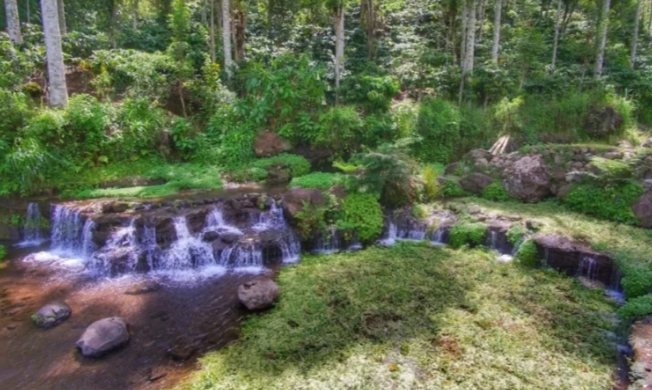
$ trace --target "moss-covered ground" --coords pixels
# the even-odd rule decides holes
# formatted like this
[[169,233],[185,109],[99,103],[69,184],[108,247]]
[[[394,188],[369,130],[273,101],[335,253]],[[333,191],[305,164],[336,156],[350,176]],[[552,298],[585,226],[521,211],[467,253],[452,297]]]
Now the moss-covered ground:
[[[605,298],[601,291],[585,289],[575,280],[556,273],[497,262],[495,254],[489,251],[432,247],[426,244],[400,243],[394,248],[373,247],[356,253],[304,258],[300,264],[282,270],[278,279],[282,292],[280,303],[269,312],[251,316],[243,327],[241,338],[226,348],[209,354],[202,359],[200,371],[181,387],[187,389],[551,389],[608,389],[612,385],[616,350],[609,332],[614,330],[614,304]],[[497,209],[501,206],[486,203],[484,207]],[[560,225],[574,222],[559,220]]]

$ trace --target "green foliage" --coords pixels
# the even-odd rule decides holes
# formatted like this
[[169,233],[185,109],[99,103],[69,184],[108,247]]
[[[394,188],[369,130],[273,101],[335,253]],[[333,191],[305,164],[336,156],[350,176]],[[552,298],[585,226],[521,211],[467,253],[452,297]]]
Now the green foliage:
[[454,248],[459,248],[465,245],[477,246],[483,244],[487,231],[487,227],[485,224],[479,223],[459,222],[452,227],[450,231],[450,245]]
[[363,128],[363,124],[359,116],[354,107],[348,106],[339,106],[331,108],[319,116],[319,133],[315,139],[316,145],[325,147],[333,151],[335,155],[340,156],[349,153],[358,149]]
[[436,168],[431,165],[429,165],[424,168],[422,172],[422,176],[424,183],[424,192],[425,200],[430,201],[437,199],[441,195],[443,191],[438,181],[440,172]]
[[640,184],[633,182],[625,182],[627,183],[610,186],[601,186],[590,184],[581,184],[573,186],[571,190],[564,200],[564,201],[571,209],[601,218],[614,221],[633,225],[638,222],[631,209],[631,204],[635,201],[643,194],[644,190]]
[[437,162],[446,164],[454,160],[456,157],[455,153],[457,144],[460,140],[460,125],[461,119],[459,110],[454,104],[442,99],[427,99],[420,106],[416,127],[416,134],[421,137],[421,141],[414,144],[413,149],[416,157],[424,162]]
[[291,187],[316,188],[319,189],[326,190],[330,188],[335,185],[342,184],[344,183],[344,176],[340,174],[334,173],[315,172],[302,176],[293,178],[290,184]]
[[342,218],[344,223],[354,226],[358,239],[364,243],[369,243],[379,237],[382,232],[383,226],[383,215],[380,204],[374,195],[367,193],[354,193],[346,196],[342,201]]
[[524,238],[527,233],[528,232],[526,228],[521,225],[516,224],[511,226],[506,235],[508,240],[511,244],[516,244]]
[[448,178],[444,182],[442,191],[442,195],[446,198],[461,197],[467,196],[470,194],[464,190],[459,184],[456,180]]
[[625,305],[618,309],[618,314],[620,318],[627,319],[634,319],[646,316],[652,313],[652,294],[648,294],[628,300]]
[[312,206],[309,202],[305,202],[302,209],[294,215],[297,220],[297,225],[300,235],[303,240],[307,240],[317,238],[321,233],[325,231],[327,226],[325,219],[327,208],[323,206]]
[[607,159],[599,157],[593,157],[591,160],[591,164],[599,170],[598,178],[602,181],[607,182],[614,182],[631,179],[633,175],[633,169],[629,164],[622,161]]
[[399,91],[399,82],[394,76],[377,76],[366,73],[362,73],[350,78],[346,78],[343,87],[343,100],[349,104],[355,104],[361,107],[366,113],[381,112],[387,112],[390,107],[392,99]]
[[509,201],[511,198],[500,182],[493,182],[482,191],[481,196],[486,199],[494,201]]
[[652,270],[649,266],[639,265],[626,265],[624,271],[624,276],[621,281],[621,284],[625,292],[628,299],[636,298],[648,294],[652,293]]
[[539,263],[538,258],[538,252],[534,240],[530,239],[527,239],[520,245],[516,253],[515,259],[522,265],[529,268],[533,268],[538,267]]
[[292,177],[300,177],[309,173],[310,169],[310,162],[303,157],[298,155],[288,154],[280,154],[273,157],[258,160],[253,163],[253,167],[267,170],[272,167],[289,168]]
[[0,261],[3,261],[6,255],[6,250],[4,246],[2,245],[0,245]]

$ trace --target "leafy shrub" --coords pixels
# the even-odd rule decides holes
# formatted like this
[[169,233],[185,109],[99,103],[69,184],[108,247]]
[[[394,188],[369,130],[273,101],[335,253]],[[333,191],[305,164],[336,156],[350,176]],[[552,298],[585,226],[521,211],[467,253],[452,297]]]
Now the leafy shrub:
[[442,193],[445,198],[460,197],[467,196],[470,194],[463,189],[458,182],[452,179],[446,179],[443,186]]
[[424,169],[422,173],[424,184],[424,192],[425,200],[431,201],[436,199],[440,196],[443,191],[440,185],[438,180],[439,176],[439,172],[431,165],[427,165]]
[[290,184],[291,187],[315,188],[320,189],[328,189],[335,185],[344,183],[344,176],[340,174],[334,173],[314,172],[307,175],[293,178]]
[[[139,157],[147,157],[152,154],[156,153],[155,146],[159,132],[163,131],[168,125],[168,119],[165,115],[165,111],[151,102],[148,98],[127,98],[122,103],[119,108],[117,115],[115,130],[111,135],[109,140],[110,146],[110,150],[108,153],[112,155],[114,160],[128,158],[132,160]],[[169,154],[170,150],[159,150],[164,156]]]
[[646,316],[652,313],[652,294],[648,294],[628,300],[627,303],[618,309],[617,313],[621,318],[626,319],[633,319]]
[[534,268],[538,266],[538,252],[534,240],[528,239],[523,242],[519,247],[516,253],[515,257],[518,262],[525,267]]
[[627,298],[630,299],[645,295],[650,293],[652,289],[652,270],[647,266],[636,266],[630,265],[625,268],[625,276],[622,278],[621,283],[625,291]]
[[455,152],[457,146],[460,140],[460,123],[461,119],[459,109],[452,103],[442,99],[427,99],[421,105],[418,116],[416,126],[416,134],[421,137],[421,141],[413,145],[414,152],[416,157],[423,162],[430,162],[449,163],[456,157]]
[[87,152],[96,154],[100,152],[105,145],[106,141],[105,129],[110,122],[110,119],[107,107],[98,102],[96,98],[89,95],[81,94],[72,97],[69,102],[65,112],[64,119],[66,122],[66,131],[64,143],[66,147],[74,147]]
[[199,156],[197,158],[201,161],[207,163],[216,163],[230,169],[238,168],[255,157],[252,146],[257,134],[255,123],[247,118],[243,113],[245,109],[243,101],[238,100],[231,104],[225,104],[219,105],[217,109],[210,119],[206,131],[209,142],[204,149],[198,151]]
[[5,256],[6,256],[6,250],[4,246],[2,245],[0,245],[0,261],[4,260]]
[[481,196],[482,198],[494,201],[499,201],[503,202],[505,201],[509,201],[511,198],[500,182],[494,182],[488,186],[482,191]]
[[308,174],[310,170],[310,162],[303,157],[298,155],[288,154],[283,153],[273,157],[258,160],[253,163],[253,167],[267,170],[272,167],[281,167],[289,169],[292,177],[299,177]]
[[465,245],[481,245],[484,241],[487,230],[487,226],[481,223],[460,222],[453,226],[450,231],[450,245],[454,248],[459,248]]
[[354,193],[346,196],[342,201],[342,218],[345,226],[353,226],[361,242],[368,243],[379,237],[382,232],[383,226],[383,214],[380,204],[374,195],[367,193]]
[[394,76],[376,76],[364,73],[352,77],[346,78],[343,87],[344,92],[343,97],[344,102],[362,107],[366,113],[381,112],[388,112],[393,98],[399,91],[399,82]]
[[630,207],[633,202],[637,200],[644,191],[643,187],[639,184],[634,182],[626,182],[628,183],[610,186],[599,186],[592,184],[582,184],[574,186],[563,201],[573,210],[597,217],[618,222],[635,225],[638,221]]
[[309,202],[305,202],[301,211],[297,212],[295,215],[300,236],[304,240],[315,238],[325,230],[326,230],[326,224],[325,217],[327,208],[322,206],[311,206]]
[[57,158],[46,150],[39,142],[32,138],[26,138],[16,142],[13,148],[8,153],[4,155],[4,161],[0,166],[0,175],[3,179],[0,182],[0,194],[5,195],[18,192],[25,196],[39,189],[47,177],[64,163],[63,158]]
[[627,180],[631,178],[633,174],[633,170],[631,166],[623,161],[606,159],[599,157],[593,157],[591,160],[591,164],[595,166],[600,172],[598,178],[605,182],[614,182],[622,180]]
[[28,97],[24,94],[19,92],[12,92],[6,89],[0,88],[0,142],[3,141],[9,145],[13,144],[14,139],[18,133],[18,130],[22,128],[33,114],[30,109]]
[[527,233],[527,229],[525,228],[521,225],[515,225],[511,226],[506,235],[508,240],[511,244],[515,244],[522,240],[523,238]]
[[316,139],[316,143],[333,151],[337,155],[341,155],[356,150],[359,144],[363,128],[363,122],[353,106],[338,106],[331,108],[319,116],[319,133]]

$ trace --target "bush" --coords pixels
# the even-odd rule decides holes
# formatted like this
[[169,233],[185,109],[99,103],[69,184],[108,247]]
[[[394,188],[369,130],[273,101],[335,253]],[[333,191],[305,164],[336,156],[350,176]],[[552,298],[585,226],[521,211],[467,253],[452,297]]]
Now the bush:
[[646,316],[652,313],[652,294],[649,294],[637,297],[630,300],[623,306],[619,308],[617,312],[620,317],[624,319],[634,319]]
[[335,173],[314,172],[307,175],[299,177],[293,178],[290,184],[291,187],[313,188],[325,190],[335,185],[343,184],[345,179],[344,175]]
[[292,177],[300,177],[309,173],[311,167],[310,162],[303,157],[298,155],[286,154],[280,154],[273,157],[258,160],[253,163],[253,167],[267,170],[272,167],[280,167],[289,169]]
[[523,242],[518,249],[515,256],[516,260],[522,265],[526,267],[533,268],[538,267],[538,252],[534,240],[528,239]]
[[597,217],[618,222],[634,225],[639,222],[631,209],[631,204],[635,201],[643,194],[644,190],[640,184],[633,182],[628,182],[623,184],[610,186],[599,186],[592,184],[582,184],[574,186],[563,201],[573,210]]
[[4,246],[2,245],[0,245],[0,261],[4,260],[5,256],[6,256],[6,250]]
[[650,293],[652,289],[652,270],[647,266],[639,265],[641,266],[636,266],[630,265],[625,268],[625,276],[621,279],[621,284],[626,294],[627,299],[630,299],[645,295]]
[[319,133],[316,139],[316,143],[333,151],[335,155],[340,156],[358,149],[361,139],[363,127],[363,122],[353,106],[338,106],[331,108],[319,116]]
[[453,226],[450,231],[450,245],[454,248],[459,248],[465,245],[481,245],[484,241],[487,230],[487,226],[481,223],[476,223],[460,222]]
[[460,125],[461,119],[459,110],[453,103],[440,99],[427,99],[421,105],[418,116],[416,126],[416,134],[421,137],[421,141],[413,145],[414,152],[416,157],[423,162],[430,162],[449,163],[457,157],[456,153],[456,148],[460,141]]
[[344,102],[362,107],[366,113],[385,112],[389,110],[393,97],[398,93],[400,84],[398,80],[392,76],[375,76],[367,74],[363,74],[346,78],[343,87],[344,92],[343,97]]
[[514,245],[523,239],[523,238],[527,233],[527,229],[526,229],[521,225],[514,225],[512,226],[511,226],[506,235],[509,242]]
[[425,200],[430,201],[437,199],[443,191],[439,183],[438,179],[440,174],[434,166],[430,165],[425,167],[422,173],[424,184],[424,194]]
[[446,179],[443,186],[442,193],[445,198],[462,197],[470,194],[463,189],[458,182],[452,179]]
[[481,196],[482,198],[494,201],[499,201],[503,202],[505,201],[509,201],[511,198],[500,182],[494,182],[488,186],[482,191]]
[[364,243],[369,243],[379,237],[383,229],[383,214],[380,204],[375,196],[371,194],[359,193],[354,193],[346,196],[342,201],[342,218],[343,226],[354,227],[359,240]]
[[326,224],[325,217],[327,208],[322,206],[311,206],[309,202],[305,202],[301,211],[297,212],[295,216],[297,220],[297,225],[300,235],[303,240],[307,240],[317,238],[322,232],[326,230]]

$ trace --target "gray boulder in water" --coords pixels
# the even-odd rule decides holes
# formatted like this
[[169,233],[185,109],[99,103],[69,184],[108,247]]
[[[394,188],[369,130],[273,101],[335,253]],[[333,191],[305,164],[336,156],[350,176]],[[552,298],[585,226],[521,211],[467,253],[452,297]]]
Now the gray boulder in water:
[[39,309],[37,313],[32,316],[32,319],[37,326],[44,328],[50,328],[59,324],[69,318],[72,312],[71,308],[64,302],[57,301],[46,305]]
[[95,322],[88,327],[76,344],[78,349],[84,357],[101,357],[109,352],[125,345],[129,340],[129,335],[126,322],[121,317],[110,317]]
[[257,279],[240,285],[238,289],[238,297],[241,303],[249,310],[260,310],[272,307],[274,303],[280,296],[280,290],[277,284],[273,280],[267,279]]

